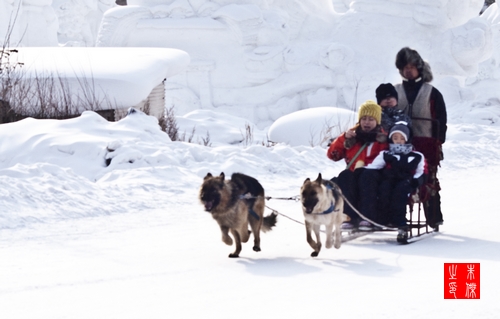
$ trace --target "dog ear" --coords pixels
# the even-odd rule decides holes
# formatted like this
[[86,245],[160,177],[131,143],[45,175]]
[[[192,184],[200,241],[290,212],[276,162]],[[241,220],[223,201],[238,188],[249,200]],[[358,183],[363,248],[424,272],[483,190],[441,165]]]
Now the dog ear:
[[319,173],[317,178],[316,181],[316,182],[321,183],[322,181],[322,177],[321,173]]
[[225,177],[225,176],[224,172],[221,172],[220,176],[222,181],[224,181]]
[[302,183],[304,184],[310,181],[310,178],[306,178],[306,180]]
[[207,174],[204,178],[204,180],[205,180],[212,177],[212,175],[210,172],[208,173]]

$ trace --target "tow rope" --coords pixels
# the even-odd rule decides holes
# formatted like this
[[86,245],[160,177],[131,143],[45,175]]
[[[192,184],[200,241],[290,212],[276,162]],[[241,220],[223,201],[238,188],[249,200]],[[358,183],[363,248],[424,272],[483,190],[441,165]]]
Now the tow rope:
[[[341,192],[340,194],[341,196],[348,205],[363,219],[384,230],[398,230],[398,228],[390,227],[383,225],[377,223],[368,218],[360,212],[349,201]],[[289,197],[263,197],[267,200],[271,199],[284,200],[289,200],[300,201],[300,195],[296,195]],[[304,223],[281,213],[274,209],[266,205],[265,207],[269,209],[273,212],[279,215],[283,216],[300,224],[304,225]],[[240,199],[252,199],[257,198],[262,196],[254,196],[249,193],[242,195],[240,195]],[[321,214],[326,214],[330,213],[334,211],[333,201],[331,207]],[[259,216],[253,210],[249,208],[250,215],[251,214],[259,220]]]

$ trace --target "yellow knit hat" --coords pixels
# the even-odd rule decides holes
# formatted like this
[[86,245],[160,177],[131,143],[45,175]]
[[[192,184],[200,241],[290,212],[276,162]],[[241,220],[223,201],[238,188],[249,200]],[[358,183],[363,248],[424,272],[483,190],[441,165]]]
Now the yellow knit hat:
[[358,116],[358,123],[363,116],[368,116],[372,117],[376,120],[377,124],[381,124],[381,118],[382,108],[374,101],[372,100],[368,100],[362,104],[359,109]]

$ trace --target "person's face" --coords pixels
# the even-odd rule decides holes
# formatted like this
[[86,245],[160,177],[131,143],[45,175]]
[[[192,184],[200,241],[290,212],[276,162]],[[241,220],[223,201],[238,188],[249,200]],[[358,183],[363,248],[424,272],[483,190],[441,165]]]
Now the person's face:
[[401,144],[401,145],[406,143],[406,141],[404,137],[401,133],[395,132],[391,137],[394,144]]
[[415,65],[411,64],[407,64],[404,68],[403,71],[403,75],[406,79],[410,80],[414,80],[418,78],[419,77],[419,73],[418,70]]
[[377,126],[377,122],[375,118],[370,116],[362,116],[360,120],[360,124],[362,131],[367,132],[371,131],[372,130]]
[[387,107],[391,108],[396,106],[398,102],[395,97],[388,97],[380,101],[379,105],[382,107]]

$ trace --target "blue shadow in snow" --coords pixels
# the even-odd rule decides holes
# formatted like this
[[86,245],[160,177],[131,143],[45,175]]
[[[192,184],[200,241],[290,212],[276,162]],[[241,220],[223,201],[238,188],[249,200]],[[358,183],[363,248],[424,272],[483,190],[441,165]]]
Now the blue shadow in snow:
[[[306,275],[312,273],[325,271],[325,267],[334,267],[350,271],[363,276],[389,277],[401,271],[400,267],[379,263],[378,259],[344,260],[316,258],[302,258],[281,257],[270,259],[252,259],[241,257],[237,262],[246,266],[248,272],[258,276],[281,277],[292,277],[298,275]],[[310,265],[317,262],[318,266]]]
[[320,272],[323,268],[305,264],[300,259],[287,257],[281,257],[270,259],[252,259],[241,257],[237,262],[246,266],[247,271],[255,275],[275,277],[291,277],[297,275],[301,275],[316,272]]
[[432,237],[422,239],[408,245],[400,245],[396,243],[395,234],[393,238],[380,239],[375,237],[368,236],[357,239],[351,242],[345,243],[348,245],[356,245],[360,244],[367,248],[406,255],[426,256],[440,258],[453,259],[457,261],[464,260],[481,260],[500,261],[500,254],[494,252],[500,251],[500,242],[491,241],[441,232]]

